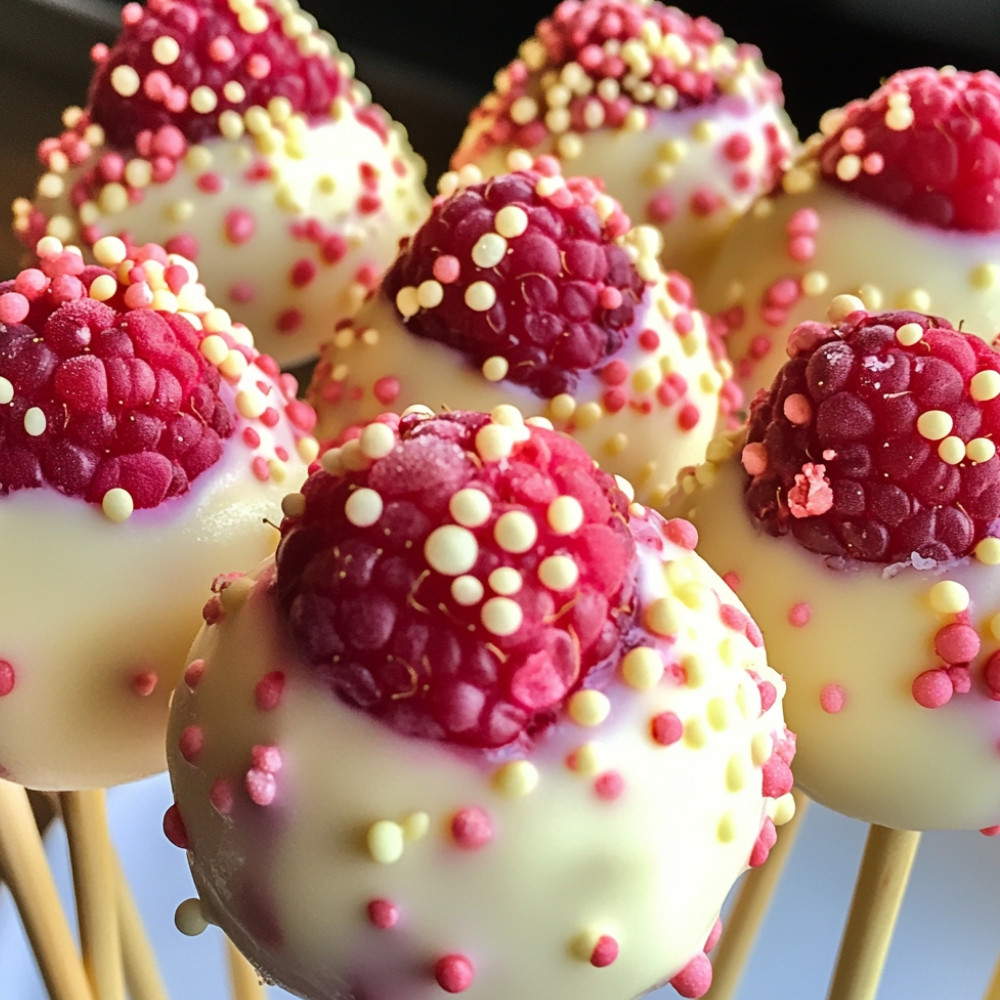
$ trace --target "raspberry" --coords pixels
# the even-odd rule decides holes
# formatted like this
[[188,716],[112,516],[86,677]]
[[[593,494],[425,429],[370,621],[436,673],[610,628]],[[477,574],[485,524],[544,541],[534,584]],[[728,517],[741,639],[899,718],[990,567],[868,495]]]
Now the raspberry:
[[[102,267],[84,265],[78,253],[60,250],[48,254],[43,240],[40,265],[0,285],[0,399],[5,404],[0,409],[0,494],[45,486],[99,505],[113,488],[127,491],[133,508],[150,508],[187,491],[192,481],[220,458],[223,440],[234,433],[233,416],[219,397],[220,373],[201,356],[201,336],[188,319],[175,310],[131,307],[134,299],[154,296],[153,285],[172,298],[183,283],[163,252],[134,261],[126,284]],[[102,302],[88,294],[90,289],[102,289]]]
[[890,564],[911,562],[920,567],[967,556],[991,532],[1000,513],[1000,463],[993,443],[1000,433],[1000,356],[979,338],[955,330],[945,320],[909,312],[871,314],[858,309],[833,328],[807,322],[794,329],[789,342],[790,359],[780,371],[769,394],[762,392],[752,405],[743,463],[750,476],[745,496],[750,511],[773,536],[790,532],[804,547],[824,555]]
[[832,183],[916,221],[948,230],[994,232],[1000,229],[1000,78],[990,71],[970,73],[946,69],[915,68],[890,77],[867,101],[855,101],[826,118],[822,128],[826,136],[816,153],[823,176]]
[[627,215],[588,178],[562,178],[554,159],[542,157],[530,167],[458,189],[436,200],[430,218],[404,245],[382,284],[412,334],[442,342],[465,354],[472,366],[501,362],[501,376],[525,386],[544,399],[572,390],[580,375],[620,348],[631,333],[646,284],[619,238],[631,228]]
[[103,128],[109,145],[131,149],[137,135],[170,126],[180,130],[191,144],[219,133],[219,116],[228,109],[241,114],[254,105],[265,109],[273,98],[285,98],[293,110],[309,117],[329,115],[334,99],[348,92],[351,73],[338,63],[328,40],[295,5],[284,15],[271,0],[236,5],[226,0],[150,0],[145,8],[129,2],[122,12],[123,29],[113,47],[94,51],[97,65],[88,96],[91,120]]
[[611,477],[599,471],[579,444],[552,431],[522,423],[518,411],[506,406],[493,417],[458,411],[434,418],[426,410],[381,418],[342,448],[326,453],[322,466],[287,507],[277,557],[277,598],[300,652],[337,696],[405,734],[481,749],[512,745],[525,749],[551,725],[567,697],[611,665],[631,622],[637,555],[626,521],[628,499]]

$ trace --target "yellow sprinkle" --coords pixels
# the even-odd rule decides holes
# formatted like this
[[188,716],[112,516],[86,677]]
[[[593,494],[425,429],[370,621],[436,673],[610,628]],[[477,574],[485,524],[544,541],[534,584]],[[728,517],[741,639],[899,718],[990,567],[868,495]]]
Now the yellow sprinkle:
[[796,810],[795,800],[792,793],[788,792],[775,801],[773,809],[772,819],[776,826],[782,826],[788,822],[794,817]]
[[118,283],[112,275],[104,274],[95,278],[90,287],[88,294],[93,300],[104,302],[110,300],[116,293],[118,289]]
[[266,408],[266,400],[259,391],[240,390],[236,397],[236,406],[239,413],[246,419],[254,419],[259,418]]
[[586,428],[594,425],[602,418],[602,409],[599,403],[593,401],[589,401],[578,407],[575,414],[575,420],[579,427]]
[[765,762],[769,759],[773,749],[771,736],[763,732],[758,732],[753,737],[751,741],[751,761],[755,767],[762,767]]
[[120,64],[113,69],[110,76],[110,80],[113,90],[122,97],[132,97],[139,91],[141,84],[140,76],[134,68],[125,64]]
[[970,274],[970,284],[979,291],[986,291],[995,287],[1000,276],[1000,269],[994,264],[982,264],[973,269]]
[[991,636],[996,640],[1000,641],[1000,613],[992,617],[989,622],[989,628]]
[[621,671],[623,679],[630,687],[639,690],[649,690],[658,684],[664,674],[664,666],[662,658],[659,652],[652,648],[644,646],[638,646],[629,651],[621,661]]
[[904,292],[898,297],[898,308],[920,312],[929,312],[931,308],[932,304],[930,293],[926,289],[916,288]]
[[200,114],[209,114],[217,109],[218,99],[216,92],[209,87],[203,85],[197,87],[192,91],[189,101],[191,108],[196,112]]
[[993,566],[1000,565],[1000,539],[992,537],[988,537],[981,540],[976,546],[974,552],[976,558],[984,564]]
[[732,715],[728,699],[719,696],[712,698],[709,702],[706,713],[707,720],[713,729],[720,732],[725,731],[732,724]]
[[601,743],[590,742],[578,747],[572,757],[574,770],[584,776],[592,776],[599,773],[605,769],[605,763],[608,757],[607,751]]
[[969,592],[965,587],[956,581],[944,580],[933,585],[929,592],[929,599],[932,609],[939,614],[951,615],[960,613],[968,608],[970,600]]
[[966,455],[966,446],[962,439],[956,436],[950,436],[941,441],[938,447],[938,454],[942,461],[950,465],[957,465],[962,462]]
[[886,126],[893,131],[903,131],[909,128],[913,124],[914,118],[914,114],[911,108],[907,106],[898,106],[896,107],[891,107],[887,110],[884,118]]
[[679,633],[683,619],[683,613],[677,606],[677,602],[672,598],[665,596],[657,599],[648,605],[644,613],[643,622],[648,629],[658,635],[666,637],[675,636]]
[[942,440],[950,434],[953,427],[953,418],[948,412],[940,410],[930,410],[920,414],[917,420],[917,429],[921,436],[929,440],[936,441]]
[[499,461],[508,457],[512,451],[515,440],[513,432],[508,428],[496,423],[484,425],[477,433],[475,439],[476,450],[484,461]]
[[692,610],[699,610],[705,607],[706,601],[709,591],[704,585],[697,581],[691,580],[676,589],[676,595],[686,606]]
[[527,761],[510,761],[499,767],[494,773],[492,781],[497,791],[510,798],[519,798],[531,793],[537,788],[539,781],[539,773],[536,766]]
[[717,829],[717,834],[718,840],[722,843],[730,843],[735,839],[737,831],[735,820],[732,814],[726,813],[720,820]]
[[852,313],[865,308],[864,304],[861,299],[856,296],[847,294],[842,294],[834,297],[829,306],[827,315],[831,322],[836,323],[843,321],[846,317]]
[[828,291],[829,285],[829,279],[827,274],[822,271],[811,271],[803,275],[800,284],[804,294],[811,297],[815,297],[823,295]]
[[26,410],[23,417],[23,424],[25,432],[30,436],[35,437],[39,437],[44,434],[47,428],[47,420],[44,412],[40,407],[34,406]]
[[836,164],[835,171],[837,178],[843,182],[850,182],[857,178],[861,172],[861,158],[854,154],[848,154],[841,157]]
[[708,740],[708,734],[704,723],[700,718],[693,717],[684,723],[683,732],[683,739],[686,744],[695,750],[704,747]]
[[1000,372],[990,369],[986,369],[975,374],[970,381],[970,392],[973,399],[979,402],[989,401],[1000,396]]
[[570,699],[568,709],[570,717],[576,724],[586,727],[593,727],[598,725],[606,719],[610,711],[610,701],[604,693],[593,689],[584,689],[576,692]]
[[735,793],[741,791],[746,785],[748,777],[748,770],[746,762],[742,756],[734,754],[727,763],[726,770],[726,786],[729,791]]
[[966,456],[970,462],[978,464],[984,463],[989,461],[996,455],[996,446],[990,438],[979,437],[973,439],[966,444]]
[[420,840],[427,836],[430,829],[430,817],[425,811],[416,811],[407,815],[403,820],[401,825],[404,841],[411,842]]
[[397,861],[402,857],[404,850],[404,830],[398,823],[387,820],[380,820],[372,824],[367,831],[367,849],[372,859],[381,864],[391,864]]
[[554,421],[559,422],[568,422],[572,417],[576,407],[576,400],[569,394],[563,393],[552,398],[549,402],[549,411]]
[[134,511],[134,502],[130,493],[122,488],[116,487],[107,491],[102,498],[102,510],[106,517],[114,523],[122,523],[130,518]]
[[189,898],[180,904],[175,911],[174,920],[175,926],[178,931],[188,937],[194,937],[203,933],[209,923],[205,915],[201,900],[197,898]]

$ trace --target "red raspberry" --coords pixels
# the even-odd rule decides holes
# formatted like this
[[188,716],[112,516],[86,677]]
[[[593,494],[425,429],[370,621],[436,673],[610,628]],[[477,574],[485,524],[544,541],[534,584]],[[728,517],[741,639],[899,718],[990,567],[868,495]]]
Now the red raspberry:
[[[582,178],[562,178],[555,160],[543,157],[531,167],[463,188],[436,200],[430,217],[402,249],[383,281],[384,292],[396,305],[408,329],[416,335],[439,341],[466,355],[471,365],[479,369],[489,358],[504,358],[507,379],[526,386],[545,399],[573,389],[581,373],[595,368],[630,336],[647,286],[618,240],[631,226],[618,204],[600,193],[594,181]],[[422,298],[427,288],[436,293],[433,299]]]
[[624,631],[631,623],[637,555],[626,521],[627,499],[611,477],[601,472],[578,444],[552,431],[518,423],[498,424],[485,415],[458,411],[437,417],[424,413],[385,418],[365,428],[360,438],[324,456],[324,471],[314,472],[303,488],[304,502],[285,516],[277,558],[277,596],[299,650],[341,699],[374,715],[401,733],[483,749],[512,745],[525,749],[552,723],[566,698],[619,656]]
[[110,50],[100,47],[93,53],[97,65],[88,96],[91,120],[103,127],[109,145],[129,149],[141,132],[156,133],[162,126],[174,126],[193,144],[219,132],[219,114],[229,109],[242,113],[252,106],[266,107],[275,96],[288,99],[293,110],[310,117],[329,115],[333,100],[350,90],[350,73],[336,61],[328,39],[317,30],[314,22],[295,8],[283,16],[270,0],[244,4],[239,14],[228,0],[150,0],[145,7],[129,2],[122,11],[123,30]]
[[821,172],[828,181],[916,221],[951,230],[994,232],[1000,229],[1000,77],[989,71],[970,73],[946,69],[917,68],[895,74],[866,101],[854,101],[825,120],[826,138],[817,151]]
[[[99,267],[85,267],[78,253],[62,252],[0,285],[0,400],[7,405],[0,406],[0,493],[45,486],[100,505],[111,488],[126,489],[135,508],[150,508],[187,491],[192,481],[220,458],[223,440],[234,433],[233,416],[219,396],[220,375],[200,354],[201,334],[178,312],[128,307],[131,296],[148,291],[142,262],[135,263],[127,283],[116,283],[111,272]],[[99,277],[118,290],[103,302],[90,297],[87,291]],[[166,255],[152,262],[161,274]]]
[[790,532],[804,547],[824,555],[890,564],[931,560],[941,562],[967,556],[994,528],[1000,513],[1000,463],[993,444],[1000,436],[1000,356],[977,337],[956,331],[944,320],[908,312],[873,314],[857,311],[833,328],[806,322],[794,330],[789,343],[790,361],[781,369],[769,394],[762,392],[753,403],[743,461],[750,476],[745,495],[750,511],[773,536]]

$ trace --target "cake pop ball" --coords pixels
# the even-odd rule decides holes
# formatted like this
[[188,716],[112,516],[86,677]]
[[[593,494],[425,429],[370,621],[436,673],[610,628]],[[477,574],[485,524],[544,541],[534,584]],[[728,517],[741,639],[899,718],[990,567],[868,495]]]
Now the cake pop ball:
[[716,429],[741,406],[721,344],[711,333],[684,276],[663,273],[657,261],[658,235],[649,227],[633,227],[619,205],[588,178],[564,177],[553,157],[512,156],[510,172],[484,181],[475,167],[446,175],[429,218],[403,246],[378,290],[323,348],[308,394],[318,413],[320,438],[335,438],[391,407],[399,409],[427,400],[438,406],[475,410],[512,402],[527,415],[541,415],[580,441],[609,471],[631,480],[641,501],[653,503],[667,495],[683,465],[700,461]]
[[785,359],[785,341],[798,322],[823,320],[827,301],[839,294],[859,295],[868,310],[912,310],[946,316],[990,342],[1000,331],[1000,80],[990,71],[974,73],[919,68],[896,73],[869,98],[827,113],[801,156],[771,193],[758,200],[728,235],[711,271],[698,290],[703,307],[723,319],[737,380],[748,395],[769,385]]
[[130,245],[155,241],[194,260],[212,299],[253,330],[259,347],[286,365],[311,359],[339,317],[351,314],[395,255],[399,239],[427,213],[423,163],[412,153],[405,135],[353,77],[353,63],[293,0],[153,0],[145,7],[129,2],[122,11],[122,32],[113,46],[94,49],[95,70],[85,109],[71,108],[64,114],[64,132],[41,143],[38,153],[44,169],[33,199],[15,202],[15,228],[30,249],[46,233],[89,250],[102,235],[119,235]]
[[784,112],[780,79],[763,65],[758,48],[730,41],[717,24],[651,0],[571,0],[559,4],[521,47],[517,58],[495,76],[495,88],[474,110],[451,163],[457,168],[473,162],[488,174],[503,172],[506,155],[514,148],[557,155],[570,173],[600,177],[634,220],[656,226],[663,236],[663,263],[689,275],[697,285],[726,230],[757,195],[769,190],[796,147],[796,134]]
[[765,858],[792,806],[789,763],[795,747],[781,717],[782,680],[767,665],[759,634],[732,594],[693,552],[694,531],[634,504],[576,443],[505,408],[493,414],[411,412],[374,423],[342,449],[330,452],[299,494],[288,497],[277,557],[219,592],[174,698],[168,743],[175,800],[164,821],[168,837],[186,848],[200,899],[183,905],[178,917],[189,930],[217,921],[266,978],[314,1000],[376,995],[382,1000],[427,1000],[464,992],[482,999],[628,1000],[670,980],[683,996],[701,996],[712,980],[705,946],[713,941],[720,907],[736,875]]
[[990,829],[1000,824],[1000,537],[1000,463],[994,443],[1000,430],[1000,356],[974,335],[959,333],[945,321],[913,313],[870,314],[859,308],[827,325],[802,323],[790,338],[790,357],[770,390],[753,403],[746,438],[718,439],[705,466],[682,478],[683,495],[667,509],[690,517],[700,533],[699,551],[738,592],[762,629],[772,663],[787,677],[786,716],[799,737],[795,778],[810,796],[838,812],[886,827],[902,829]]
[[274,548],[282,495],[302,481],[318,447],[309,433],[315,415],[295,397],[295,381],[253,347],[251,337],[208,301],[193,264],[153,246],[128,257],[123,243],[111,236],[93,247],[101,265],[85,265],[80,252],[46,236],[39,244],[40,263],[0,285],[0,533],[5,568],[0,583],[0,775],[29,787],[65,790],[112,785],[155,773],[166,767],[163,745],[169,695],[184,666],[184,654],[198,626],[204,588],[222,565],[250,568]]

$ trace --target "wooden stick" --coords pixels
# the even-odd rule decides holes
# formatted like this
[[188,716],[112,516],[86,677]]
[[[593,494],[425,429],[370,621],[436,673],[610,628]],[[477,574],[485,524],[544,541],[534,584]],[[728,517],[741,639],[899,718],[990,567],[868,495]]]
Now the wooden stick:
[[994,971],[990,983],[984,996],[984,1000],[1000,1000],[1000,961],[999,959]]
[[795,789],[793,793],[796,805],[795,813],[792,819],[780,828],[778,838],[765,864],[747,874],[725,921],[721,939],[713,957],[713,983],[704,1000],[730,1000],[735,996],[756,937],[765,917],[799,831],[809,800],[804,794]]
[[59,793],[59,798],[70,850],[83,960],[95,994],[102,1000],[125,1000],[124,972],[118,922],[117,879],[110,838],[106,820],[105,795],[102,789]]
[[233,1000],[265,1000],[265,990],[255,969],[226,936],[226,945],[232,991]]
[[0,779],[0,875],[10,890],[51,1000],[95,1000],[57,891],[25,788]]
[[131,1000],[168,1000],[168,995],[159,970],[154,950],[149,940],[144,926],[116,852],[113,852],[116,880],[116,899],[126,986]]
[[875,825],[871,825],[830,990],[827,1000],[874,1000],[920,838],[920,832],[895,830]]

